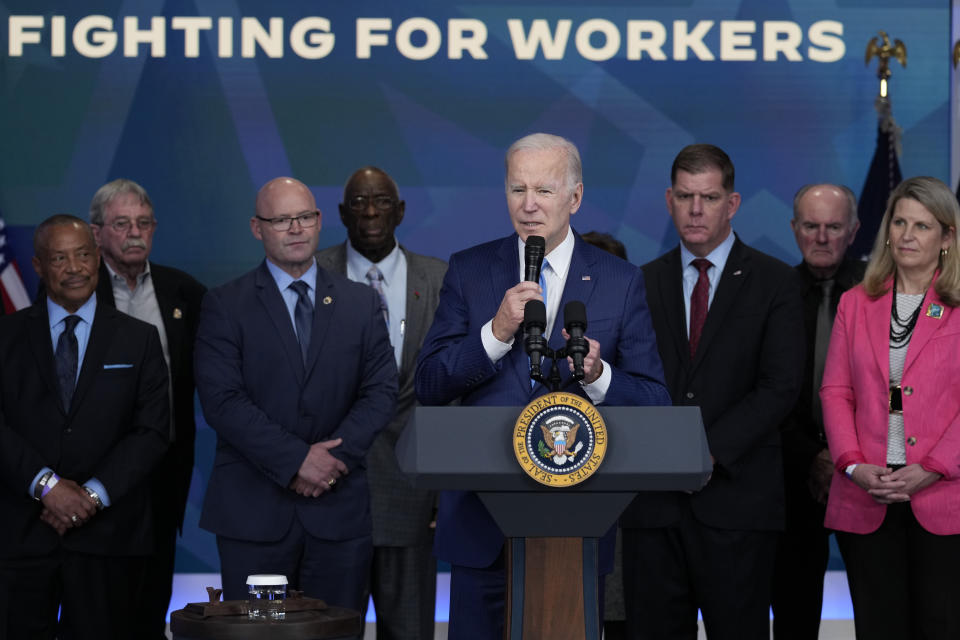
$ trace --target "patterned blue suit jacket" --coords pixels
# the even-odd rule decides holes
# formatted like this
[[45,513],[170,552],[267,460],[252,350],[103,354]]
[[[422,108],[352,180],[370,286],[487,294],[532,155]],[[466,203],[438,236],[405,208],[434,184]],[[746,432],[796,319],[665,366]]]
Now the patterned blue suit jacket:
[[[482,345],[479,330],[496,314],[505,291],[517,284],[520,271],[516,234],[453,254],[442,288],[434,321],[420,352],[416,380],[417,396],[423,405],[443,405],[459,399],[461,405],[523,406],[549,390],[541,384],[531,389],[528,358],[524,350],[521,328],[509,353],[497,363],[491,362]],[[575,299],[584,302],[588,316],[587,336],[600,342],[602,358],[612,366],[612,379],[604,404],[620,406],[670,405],[670,398],[663,381],[663,373],[646,299],[642,273],[638,268],[586,243],[575,233],[575,245],[559,309]],[[504,537],[474,492],[443,492],[440,496],[435,550],[439,558],[457,565],[477,568],[490,566],[501,551]],[[563,312],[559,313],[548,346],[557,350],[565,344],[560,333]],[[586,397],[579,385],[572,380],[566,366],[559,367],[565,388]]]

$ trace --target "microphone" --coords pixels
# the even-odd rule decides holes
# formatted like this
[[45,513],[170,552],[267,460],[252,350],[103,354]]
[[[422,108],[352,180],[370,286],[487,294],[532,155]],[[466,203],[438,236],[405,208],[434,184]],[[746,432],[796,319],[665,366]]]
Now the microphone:
[[589,344],[584,335],[587,325],[586,309],[583,303],[579,301],[570,301],[565,306],[564,310],[565,328],[570,337],[567,343],[567,353],[572,357],[574,368],[572,376],[577,382],[585,377],[584,366],[584,359],[589,351]]
[[531,235],[527,238],[525,243],[524,256],[525,263],[524,272],[524,281],[527,281],[539,283],[540,272],[545,252],[545,241],[543,237]]
[[546,309],[543,302],[533,298],[524,305],[524,316],[525,350],[530,359],[530,377],[535,380],[542,380],[542,375],[540,362],[547,345],[546,341],[543,335],[546,325]]

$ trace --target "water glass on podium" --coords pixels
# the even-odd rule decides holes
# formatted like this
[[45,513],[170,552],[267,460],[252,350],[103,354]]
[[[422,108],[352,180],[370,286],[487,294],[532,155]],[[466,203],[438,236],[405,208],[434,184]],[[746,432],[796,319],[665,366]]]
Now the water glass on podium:
[[281,621],[285,618],[285,603],[288,582],[286,576],[274,574],[261,574],[257,575],[249,575],[247,579],[248,593],[248,616],[250,620]]

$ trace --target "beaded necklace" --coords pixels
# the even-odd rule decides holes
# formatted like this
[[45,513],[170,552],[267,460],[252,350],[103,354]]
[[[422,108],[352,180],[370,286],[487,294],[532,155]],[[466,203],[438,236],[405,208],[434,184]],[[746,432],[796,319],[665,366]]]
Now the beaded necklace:
[[889,335],[891,348],[901,348],[909,341],[919,317],[922,306],[922,301],[917,306],[913,313],[906,318],[901,318],[898,313],[897,304],[897,299],[896,282],[894,282],[893,301],[891,311],[891,316],[890,331]]

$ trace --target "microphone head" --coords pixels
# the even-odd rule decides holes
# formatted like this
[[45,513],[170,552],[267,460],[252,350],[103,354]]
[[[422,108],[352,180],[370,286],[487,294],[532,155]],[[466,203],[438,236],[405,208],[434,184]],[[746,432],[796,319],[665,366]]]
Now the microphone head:
[[545,241],[543,237],[539,236],[529,236],[525,242],[524,255],[524,280],[536,282],[540,277],[540,272],[545,253]]
[[540,236],[532,235],[527,237],[525,244],[525,251],[539,250],[542,255],[545,251],[545,239]]
[[569,327],[576,325],[581,327],[585,332],[587,325],[587,316],[585,306],[581,301],[574,300],[567,303],[564,308],[565,326],[570,333]]
[[524,255],[526,264],[536,264],[538,271],[545,254],[545,239],[540,236],[529,236],[525,242]]
[[532,299],[525,304],[524,311],[524,327],[538,326],[543,330],[546,326],[546,309],[544,303],[540,300],[536,299]]

